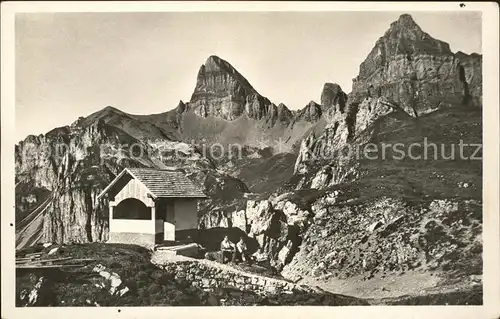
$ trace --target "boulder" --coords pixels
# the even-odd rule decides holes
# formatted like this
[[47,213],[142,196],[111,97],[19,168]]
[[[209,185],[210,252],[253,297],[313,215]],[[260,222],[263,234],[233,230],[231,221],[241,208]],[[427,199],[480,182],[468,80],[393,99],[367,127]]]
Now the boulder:
[[367,231],[371,233],[375,231],[377,229],[383,225],[384,224],[380,221],[375,221],[377,222],[374,222],[367,227]]
[[278,256],[278,261],[283,265],[285,265],[290,254],[292,247],[293,244],[292,241],[288,241],[286,245],[279,251]]
[[246,214],[245,210],[240,210],[238,211],[234,211],[231,218],[232,220],[232,227],[236,227],[240,229],[244,232],[248,231],[247,230],[247,221]]
[[249,235],[256,236],[262,234],[271,229],[271,225],[275,212],[271,204],[268,200],[264,200],[260,201],[249,200],[247,202],[246,215],[247,219],[247,223],[251,225]]
[[283,207],[283,212],[286,216],[287,222],[290,225],[296,225],[302,228],[304,228],[307,223],[308,218],[310,214],[309,213],[309,212],[298,207],[298,205],[290,201],[286,201]]
[[313,179],[311,183],[311,188],[320,189],[325,187],[330,183],[332,175],[330,166],[326,166],[319,171]]

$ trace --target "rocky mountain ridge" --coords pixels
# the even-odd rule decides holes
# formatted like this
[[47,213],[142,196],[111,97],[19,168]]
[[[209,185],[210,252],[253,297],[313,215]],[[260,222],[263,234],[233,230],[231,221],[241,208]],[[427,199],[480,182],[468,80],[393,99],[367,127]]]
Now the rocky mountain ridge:
[[[240,74],[230,63],[216,56],[210,56],[200,68],[193,94],[188,102],[180,101],[177,107],[169,112],[147,116],[134,116],[138,119],[152,123],[167,132],[172,132],[172,128],[177,139],[187,142],[200,141],[210,144],[215,142],[225,144],[236,143],[257,148],[271,147],[277,153],[285,151],[275,145],[277,141],[286,146],[286,151],[296,151],[296,147],[305,134],[323,125],[322,121],[323,106],[311,100],[302,110],[292,111],[282,103],[276,104],[258,93],[244,76]],[[321,96],[331,95],[325,110],[345,101],[345,94],[337,84],[327,83],[325,89],[331,90]]]
[[[314,155],[322,154],[328,158],[351,143],[362,144],[365,130],[380,117],[396,112],[402,116],[418,117],[439,109],[460,105],[474,109],[482,108],[482,57],[477,54],[467,55],[461,52],[452,53],[447,43],[433,38],[419,27],[410,15],[403,13],[390,27],[378,41],[366,59],[361,63],[359,74],[353,81],[352,91],[348,94],[344,108],[336,110],[330,118],[322,134],[309,136],[302,141],[294,172],[306,171],[307,162]],[[341,179],[332,179],[332,183],[340,183]],[[342,170],[343,165],[335,165],[337,170]],[[342,177],[346,174],[336,173]],[[351,166],[351,161],[345,161]]]
[[[375,44],[354,80],[351,93],[347,94],[335,83],[325,83],[321,95],[321,104],[312,101],[301,110],[291,111],[283,104],[276,105],[258,93],[246,79],[227,62],[215,56],[209,57],[198,73],[196,85],[189,102],[180,102],[176,108],[165,113],[149,115],[131,115],[110,107],[38,137],[30,136],[16,146],[16,214],[17,246],[21,247],[42,241],[81,242],[106,240],[106,203],[95,202],[95,195],[125,166],[162,167],[166,165],[182,166],[194,181],[204,186],[211,199],[200,206],[201,220],[206,228],[237,228],[248,235],[269,258],[273,266],[289,278],[308,277],[316,280],[409,270],[450,269],[461,274],[481,271],[481,162],[464,159],[431,161],[387,158],[372,160],[359,153],[345,152],[371,143],[377,145],[401,143],[404,147],[427,138],[439,145],[458,144],[460,138],[470,143],[481,143],[482,57],[476,54],[452,53],[448,45],[423,32],[409,15],[402,15]],[[215,161],[204,157],[192,140],[210,143],[240,143],[247,148],[244,159]],[[138,144],[147,152],[138,158],[130,149],[115,151],[122,144]],[[73,146],[58,157],[43,151],[54,149],[59,142]],[[179,161],[174,155],[178,150],[189,155],[185,161]],[[280,150],[272,141],[283,140],[285,148]],[[297,153],[293,168],[293,157],[274,153]],[[258,188],[259,194],[248,194]]]

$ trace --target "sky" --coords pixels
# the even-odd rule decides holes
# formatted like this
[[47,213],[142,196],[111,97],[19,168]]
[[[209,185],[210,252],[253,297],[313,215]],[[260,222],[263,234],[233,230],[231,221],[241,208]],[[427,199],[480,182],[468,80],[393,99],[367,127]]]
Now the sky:
[[[277,104],[282,102],[291,109],[303,108],[310,100],[319,102],[322,88],[325,82],[339,83],[345,92],[350,92],[353,78],[357,76],[360,64],[372,49],[376,41],[403,12],[149,12],[137,13],[25,13],[16,15],[15,39],[16,137],[20,141],[30,134],[45,133],[56,127],[70,124],[80,116],[86,116],[109,105],[131,114],[149,114],[165,112],[177,106],[180,99],[188,102],[195,86],[198,70],[210,55],[216,55],[232,64],[254,87],[258,92]],[[481,14],[472,12],[405,12],[411,14],[418,25],[433,37],[449,43],[453,52],[481,53]]]

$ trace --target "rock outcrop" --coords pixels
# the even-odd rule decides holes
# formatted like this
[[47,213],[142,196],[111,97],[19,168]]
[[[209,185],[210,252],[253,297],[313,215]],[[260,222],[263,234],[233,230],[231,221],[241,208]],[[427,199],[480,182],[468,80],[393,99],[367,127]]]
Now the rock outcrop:
[[[382,172],[381,176],[397,174],[386,172],[388,166],[397,171],[398,163],[380,153],[376,155],[375,160],[368,159],[364,146],[370,143],[380,146],[384,143],[400,143],[420,142],[419,138],[432,138],[437,142],[443,140],[450,142],[448,134],[435,127],[434,121],[440,121],[441,125],[450,125],[455,133],[476,130],[474,124],[470,126],[466,122],[474,123],[481,106],[481,56],[474,54],[468,55],[461,53],[453,54],[446,43],[432,38],[418,27],[410,16],[402,15],[377,42],[373,50],[361,65],[359,74],[353,84],[353,91],[346,96],[338,85],[326,83],[322,92],[321,105],[312,102],[303,110],[298,113],[306,120],[316,121],[320,118],[327,123],[321,131],[312,132],[301,142],[292,180],[280,191],[298,191],[309,188],[318,190],[317,194],[334,195],[332,201],[327,204],[311,200],[309,207],[315,217],[311,219],[308,210],[283,200],[268,211],[283,212],[285,222],[291,221],[298,229],[299,236],[311,236],[299,246],[308,253],[315,253],[319,238],[326,238],[325,243],[338,231],[325,229],[324,218],[338,221],[336,214],[323,217],[327,212],[326,208],[347,200],[341,196],[355,198],[361,192],[379,192],[361,189],[359,185],[375,172]],[[320,267],[311,275],[324,273],[325,264],[318,261],[305,266],[299,257],[292,257],[301,266],[293,266],[296,275],[315,266]],[[402,169],[412,169],[419,173],[419,180],[436,173],[424,172],[415,162],[402,165]],[[288,252],[286,240],[275,245],[282,253],[272,257],[278,262],[285,256],[294,255]],[[452,124],[442,117],[453,112],[457,118],[472,117],[461,124]],[[350,185],[352,193],[342,195],[337,191],[338,185]],[[381,226],[381,221],[373,220],[370,225],[362,226],[374,230]],[[398,228],[397,223],[407,223],[400,218],[389,222],[388,228]],[[367,268],[366,261],[360,260],[360,272]],[[306,235],[313,228],[318,230],[312,235]],[[390,258],[385,256],[384,262],[391,263]],[[472,163],[470,169],[476,170],[477,166]],[[289,208],[293,208],[294,214],[287,213]],[[408,204],[396,204],[401,209]],[[400,185],[401,181],[393,181],[394,185]],[[341,263],[341,270],[349,266]],[[388,189],[385,194],[392,193]]]
[[299,120],[302,119],[309,122],[315,122],[319,120],[321,118],[323,111],[320,105],[313,101],[310,101],[304,108],[298,111],[297,117]]
[[[102,207],[96,204],[95,197],[117,171],[119,164],[130,163],[130,158],[123,154],[118,154],[112,147],[118,144],[113,140],[124,136],[102,122],[102,120],[84,128],[71,128],[67,127],[52,131],[43,136],[29,137],[18,145],[16,149],[16,194],[22,198],[24,194],[17,192],[24,185],[46,189],[52,193],[51,200],[40,210],[36,212],[36,216],[28,215],[27,218],[37,223],[36,232],[27,236],[37,240],[63,242],[84,242],[103,239],[103,229],[106,223],[102,217],[103,212]],[[93,166],[99,164],[100,158],[111,157],[108,166],[101,167]],[[33,241],[28,238],[17,244],[33,244]],[[127,134],[128,142],[139,142]],[[22,229],[18,229],[18,236],[26,236]],[[17,221],[31,227],[29,222]],[[35,205],[33,212],[38,209]]]
[[344,114],[347,101],[347,94],[343,92],[343,91],[339,85],[334,83],[325,83],[321,95],[321,104],[324,109],[329,110],[333,113],[339,112]]
[[347,96],[337,84],[331,83],[326,83],[321,96],[322,105],[311,100],[304,108],[297,111],[295,115],[282,103],[277,106],[267,98],[260,95],[244,77],[228,62],[216,56],[210,56],[201,68],[198,73],[196,86],[190,100],[182,110],[190,110],[202,118],[213,117],[233,121],[244,115],[251,119],[269,121],[273,126],[276,122],[286,125],[293,121],[303,121],[314,123],[320,119],[325,111],[331,109],[335,111],[344,112]]

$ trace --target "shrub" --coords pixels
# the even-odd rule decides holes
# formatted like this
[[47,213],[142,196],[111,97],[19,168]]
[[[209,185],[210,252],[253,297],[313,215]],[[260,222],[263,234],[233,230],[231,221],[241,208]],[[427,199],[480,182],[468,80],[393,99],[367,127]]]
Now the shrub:
[[153,283],[149,285],[148,291],[149,295],[154,295],[158,294],[162,292],[162,288],[159,284],[155,283]]

